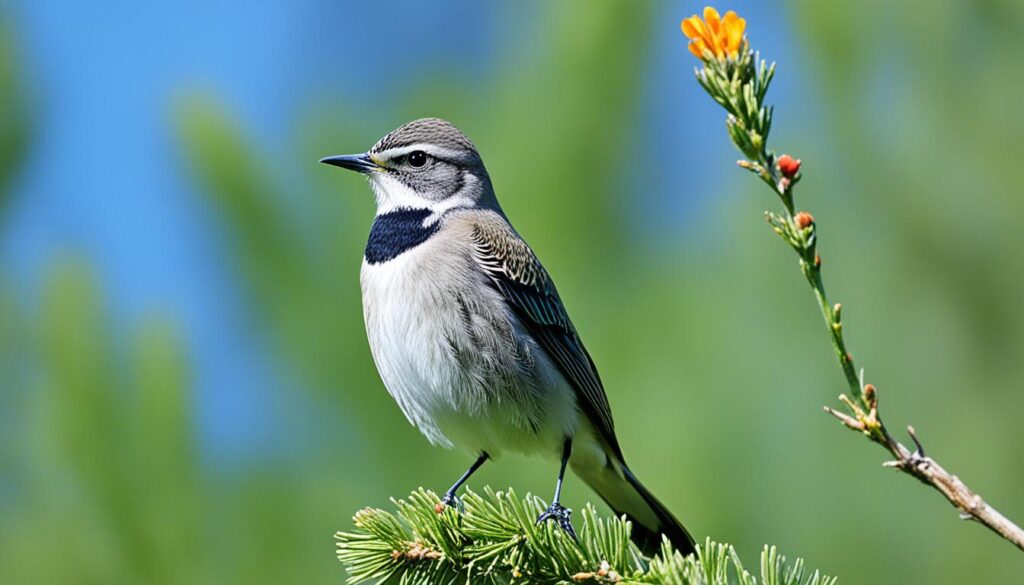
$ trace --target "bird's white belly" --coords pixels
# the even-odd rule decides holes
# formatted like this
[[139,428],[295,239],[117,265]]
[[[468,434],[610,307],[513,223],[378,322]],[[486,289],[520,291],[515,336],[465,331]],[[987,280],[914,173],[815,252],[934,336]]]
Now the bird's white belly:
[[382,264],[363,264],[361,276],[365,320],[371,351],[383,382],[408,419],[434,444],[496,456],[505,451],[558,455],[565,437],[573,436],[580,420],[574,392],[543,351],[536,346],[494,291],[482,284],[459,256],[458,251],[442,249],[433,240]]

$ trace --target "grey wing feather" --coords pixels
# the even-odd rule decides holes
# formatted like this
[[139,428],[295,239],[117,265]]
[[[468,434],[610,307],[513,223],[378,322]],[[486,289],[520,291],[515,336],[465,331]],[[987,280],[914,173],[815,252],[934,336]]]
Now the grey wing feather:
[[476,260],[490,280],[494,289],[500,293],[541,347],[546,351],[575,390],[582,410],[617,457],[621,460],[622,454],[614,432],[614,425],[608,400],[595,367],[567,314],[552,280],[527,244],[519,238],[505,221],[495,218],[476,222],[471,233],[474,239]]

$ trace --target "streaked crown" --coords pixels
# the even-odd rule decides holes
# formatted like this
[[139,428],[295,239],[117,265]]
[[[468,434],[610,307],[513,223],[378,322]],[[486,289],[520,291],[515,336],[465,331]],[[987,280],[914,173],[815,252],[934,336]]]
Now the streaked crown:
[[371,148],[370,153],[376,154],[417,145],[434,147],[456,153],[479,156],[476,147],[461,131],[448,121],[437,118],[422,118],[405,124],[386,135]]

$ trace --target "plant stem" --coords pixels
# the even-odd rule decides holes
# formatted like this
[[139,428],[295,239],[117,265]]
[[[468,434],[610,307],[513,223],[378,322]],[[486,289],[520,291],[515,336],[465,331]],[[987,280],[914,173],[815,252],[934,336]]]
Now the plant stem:
[[817,251],[818,239],[817,228],[812,218],[806,228],[798,226],[792,189],[796,181],[783,181],[774,167],[774,156],[762,149],[757,164],[761,170],[761,178],[773,188],[783,204],[785,215],[777,220],[785,225],[777,233],[790,244],[799,257],[799,266],[813,292],[829,332],[833,347],[853,400],[841,394],[840,399],[851,410],[848,415],[827,407],[825,411],[839,419],[847,427],[861,432],[870,439],[887,449],[895,459],[885,465],[905,472],[937,490],[953,505],[959,509],[963,518],[976,520],[1024,551],[1024,530],[988,504],[956,476],[951,474],[934,460],[924,454],[924,450],[912,428],[907,428],[917,448],[912,451],[895,439],[879,417],[877,391],[873,386],[864,384],[854,365],[852,356],[847,349],[844,337],[840,306],[829,304],[821,269],[821,260]]
[[771,127],[773,109],[764,105],[764,98],[775,71],[775,65],[768,66],[750,48],[748,40],[744,36],[737,54],[725,57],[705,49],[700,57],[703,67],[695,71],[697,81],[710,96],[727,110],[726,127],[733,142],[748,159],[738,161],[740,167],[753,173],[774,191],[782,203],[784,214],[765,213],[773,230],[798,253],[800,269],[813,291],[829,332],[832,343],[852,399],[845,394],[838,396],[849,412],[825,407],[826,412],[836,417],[847,427],[860,432],[889,451],[895,460],[887,464],[913,476],[942,493],[950,503],[962,511],[963,517],[978,521],[1024,550],[1024,530],[988,505],[962,482],[926,455],[912,428],[907,427],[916,447],[913,452],[897,441],[882,422],[878,409],[878,391],[873,385],[864,383],[862,372],[858,374],[844,340],[840,305],[830,306],[821,272],[817,230],[813,217],[807,212],[796,212],[793,189],[800,180],[800,161],[784,155],[777,159],[767,146]]

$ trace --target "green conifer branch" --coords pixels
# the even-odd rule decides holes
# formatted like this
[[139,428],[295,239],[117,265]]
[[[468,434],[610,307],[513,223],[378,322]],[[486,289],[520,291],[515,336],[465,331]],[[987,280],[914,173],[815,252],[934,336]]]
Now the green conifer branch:
[[648,560],[630,540],[631,523],[623,518],[600,517],[592,505],[584,507],[578,526],[578,544],[553,523],[536,524],[535,519],[547,504],[536,496],[517,497],[513,491],[496,492],[486,487],[482,495],[467,490],[460,510],[444,506],[433,492],[420,488],[405,499],[392,500],[397,509],[395,513],[373,508],[361,509],[354,517],[355,529],[336,533],[338,558],[349,571],[348,583],[400,583],[404,585],[473,584],[634,583],[676,585],[834,585],[835,579],[816,572],[806,572],[801,559],[791,564],[772,547],[765,547],[761,554],[759,579],[744,568],[733,546],[706,541],[695,555],[683,556],[665,540],[658,555]]

